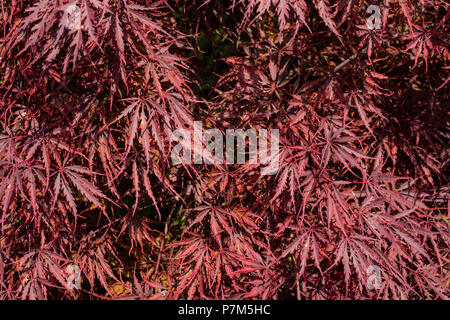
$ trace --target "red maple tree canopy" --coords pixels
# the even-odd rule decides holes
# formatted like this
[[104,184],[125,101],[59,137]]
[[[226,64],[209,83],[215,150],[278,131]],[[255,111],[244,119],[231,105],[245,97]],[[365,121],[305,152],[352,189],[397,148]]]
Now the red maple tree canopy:
[[[449,88],[450,4],[442,0],[232,0],[147,0],[0,0],[0,299],[229,299],[448,299],[450,295],[450,192],[449,183],[450,92]],[[264,174],[265,163],[255,161],[210,163],[199,161],[173,163],[173,132],[180,130],[195,138],[195,120],[219,138],[229,130],[279,133],[275,172]],[[250,139],[242,139],[247,157],[252,143]]]

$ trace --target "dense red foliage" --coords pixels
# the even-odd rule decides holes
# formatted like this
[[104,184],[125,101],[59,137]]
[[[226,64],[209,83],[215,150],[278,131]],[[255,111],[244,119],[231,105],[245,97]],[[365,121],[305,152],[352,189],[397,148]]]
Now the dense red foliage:
[[[165,299],[377,299],[444,299],[449,297],[449,131],[449,3],[441,0],[241,0],[227,1],[193,0],[163,1],[111,0],[0,0],[0,218],[0,299],[116,298]],[[280,169],[275,176],[261,176],[258,165],[173,165],[170,156],[170,132],[180,128],[191,130],[193,120],[202,121],[205,128],[280,129]],[[367,7],[373,3],[381,8],[382,28],[367,28]],[[64,10],[75,3],[81,11],[80,27],[68,27]],[[81,288],[72,290],[66,286],[72,264],[81,269]],[[380,268],[380,287],[371,290],[367,285],[373,265]]]

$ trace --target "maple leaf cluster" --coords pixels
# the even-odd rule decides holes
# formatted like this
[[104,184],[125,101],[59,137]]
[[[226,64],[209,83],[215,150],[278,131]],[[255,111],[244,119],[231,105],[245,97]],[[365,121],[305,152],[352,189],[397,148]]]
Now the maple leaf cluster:
[[[449,95],[450,4],[440,0],[235,0],[0,0],[0,299],[389,299],[449,299],[450,293]],[[260,175],[261,164],[173,164],[171,157],[171,135],[176,129],[193,130],[193,121],[201,121],[205,129],[280,130],[279,171],[274,175]],[[381,28],[367,28],[367,9],[371,4],[380,7]],[[78,24],[68,23],[68,14],[77,14]],[[79,286],[69,286],[76,270]],[[372,270],[379,270],[374,284]]]

